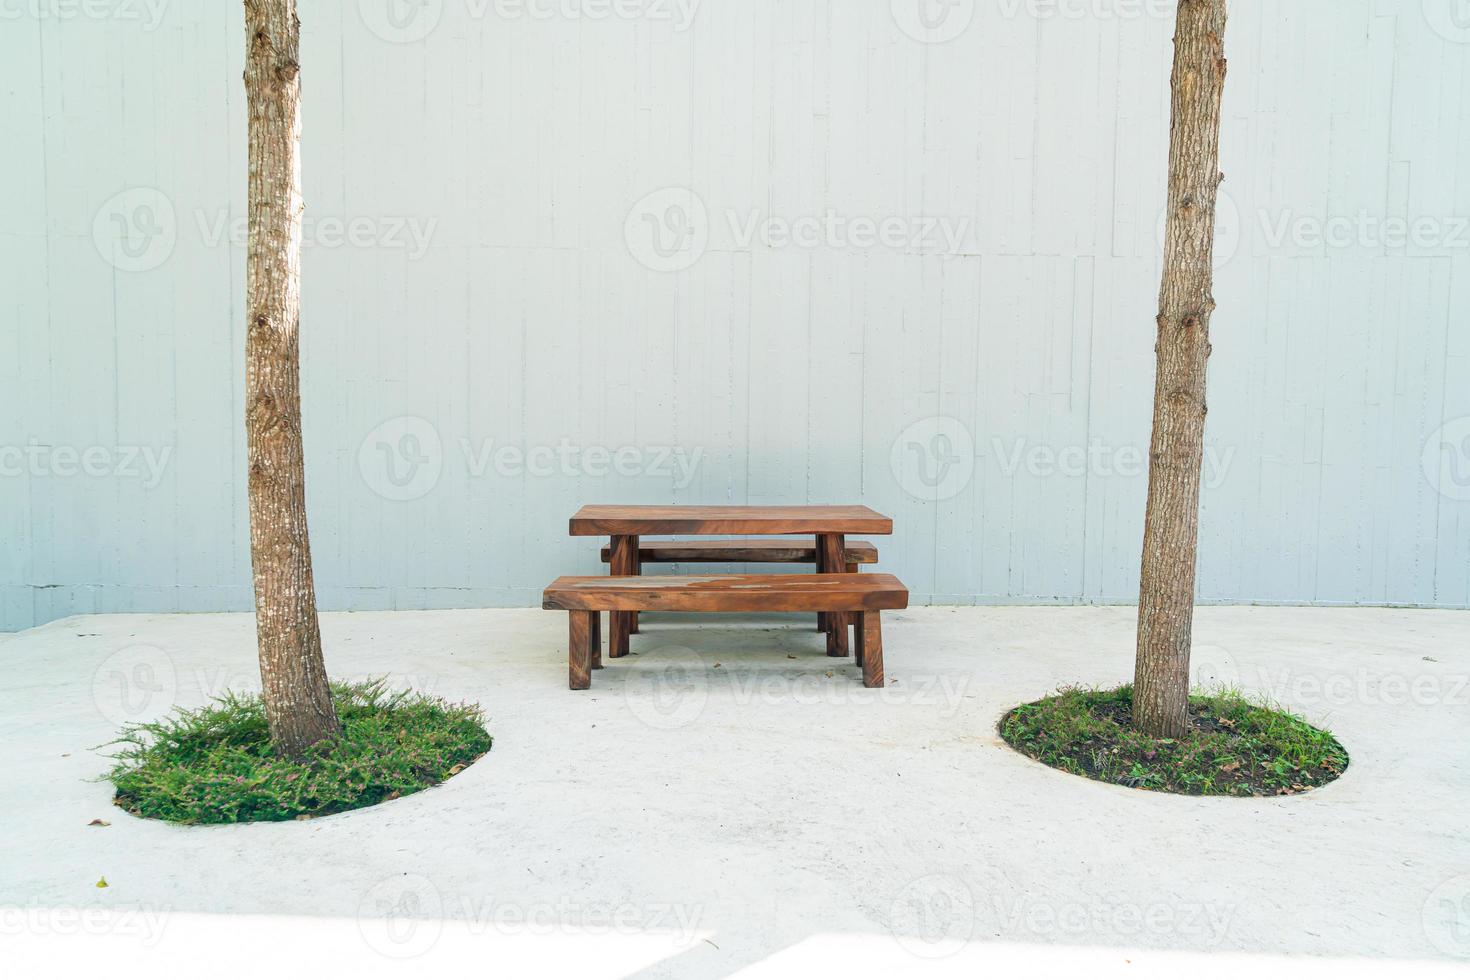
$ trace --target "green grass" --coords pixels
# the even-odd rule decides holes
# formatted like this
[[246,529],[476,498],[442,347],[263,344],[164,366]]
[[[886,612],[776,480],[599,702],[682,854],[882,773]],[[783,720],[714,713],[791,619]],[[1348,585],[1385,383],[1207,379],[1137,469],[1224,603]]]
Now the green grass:
[[1297,793],[1335,780],[1348,765],[1348,753],[1331,734],[1277,708],[1252,704],[1232,690],[1190,695],[1190,733],[1183,739],[1156,739],[1131,728],[1132,685],[1110,690],[1070,689],[1011,710],[999,723],[1000,735],[1014,748],[1046,765],[1085,777],[1131,787],[1194,795],[1260,796]]
[[343,730],[340,740],[317,746],[301,760],[278,757],[270,747],[263,705],[258,695],[227,695],[198,710],[178,709],[162,721],[128,726],[114,743],[116,765],[105,777],[116,786],[115,804],[138,816],[190,824],[206,824],[288,820],[355,809],[419,791],[438,784],[484,754],[492,746],[477,705],[452,704],[421,694],[388,691],[382,679],[362,683],[332,684],[333,698]]

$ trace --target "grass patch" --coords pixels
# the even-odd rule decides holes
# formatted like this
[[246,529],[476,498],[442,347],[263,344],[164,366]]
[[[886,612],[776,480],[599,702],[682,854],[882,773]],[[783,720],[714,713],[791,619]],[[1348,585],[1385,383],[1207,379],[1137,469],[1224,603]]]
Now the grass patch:
[[1299,793],[1335,780],[1348,765],[1348,753],[1333,736],[1280,709],[1252,704],[1235,691],[1194,694],[1189,699],[1190,733],[1183,739],[1156,739],[1131,728],[1132,684],[1110,690],[1069,689],[1011,710],[999,723],[1000,734],[1013,748],[1051,767],[1101,781],[1137,788],[1193,795],[1264,796]]
[[414,793],[442,782],[484,754],[491,746],[478,705],[454,704],[410,691],[390,692],[382,679],[359,683],[333,683],[332,694],[344,732],[337,742],[316,747],[302,760],[277,757],[270,745],[263,705],[259,696],[226,694],[200,710],[177,709],[162,721],[128,726],[114,743],[116,766],[104,777],[116,786],[115,804],[137,816],[189,824],[207,824],[286,820],[351,810]]

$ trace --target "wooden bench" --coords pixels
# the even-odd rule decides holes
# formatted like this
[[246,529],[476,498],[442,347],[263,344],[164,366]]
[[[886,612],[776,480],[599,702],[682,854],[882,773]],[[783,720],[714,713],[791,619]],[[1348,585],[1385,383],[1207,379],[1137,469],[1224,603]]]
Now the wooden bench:
[[[569,611],[569,687],[573,690],[589,689],[592,670],[601,668],[601,614],[643,610],[683,612],[821,612],[856,616],[854,653],[866,687],[884,687],[880,611],[907,608],[908,589],[891,574],[867,574],[648,576],[560,577],[543,591],[543,609]],[[839,616],[845,630],[846,615]]]

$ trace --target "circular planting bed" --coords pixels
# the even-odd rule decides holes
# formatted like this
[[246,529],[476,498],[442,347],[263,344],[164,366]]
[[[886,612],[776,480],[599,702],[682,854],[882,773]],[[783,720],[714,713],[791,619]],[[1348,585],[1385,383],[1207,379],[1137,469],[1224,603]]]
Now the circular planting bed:
[[1335,781],[1348,765],[1348,753],[1332,735],[1284,711],[1252,704],[1233,692],[1192,695],[1189,700],[1190,732],[1184,739],[1159,739],[1131,728],[1132,686],[1109,690],[1066,689],[1054,695],[1011,709],[998,724],[1001,737],[1016,750],[1049,766],[1092,779],[1130,787],[1191,795],[1254,796],[1290,795]]
[[333,685],[332,692],[342,730],[341,738],[318,746],[300,760],[278,757],[270,746],[263,706],[258,696],[225,695],[201,710],[179,710],[162,721],[127,727],[115,743],[117,764],[107,776],[116,788],[115,804],[137,816],[191,824],[207,824],[289,820],[352,810],[418,792],[453,776],[488,751],[492,743],[477,705],[455,704],[411,692],[390,693],[382,681]]

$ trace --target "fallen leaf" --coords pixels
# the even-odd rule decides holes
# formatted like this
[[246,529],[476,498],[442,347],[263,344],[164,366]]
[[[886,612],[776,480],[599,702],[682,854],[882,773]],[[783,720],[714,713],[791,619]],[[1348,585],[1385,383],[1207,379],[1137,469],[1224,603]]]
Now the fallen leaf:
[[721,662],[715,662],[713,666],[713,668],[717,669],[721,667],[722,666]]
[[105,877],[99,877],[95,887],[100,888],[105,888],[110,887],[108,882],[106,881]]
[[311,819],[310,814],[298,814],[295,818],[295,820],[300,821],[305,821]]
[[107,821],[100,818],[96,818],[89,822],[88,826],[94,826],[105,827],[110,826],[110,822]]
[[1233,761],[1220,767],[1222,772],[1233,773],[1237,771],[1241,768],[1239,761]]
[[787,659],[797,659],[795,655],[791,654],[787,654]]
[[465,769],[465,764],[455,764],[449,771],[450,776],[456,775]]

